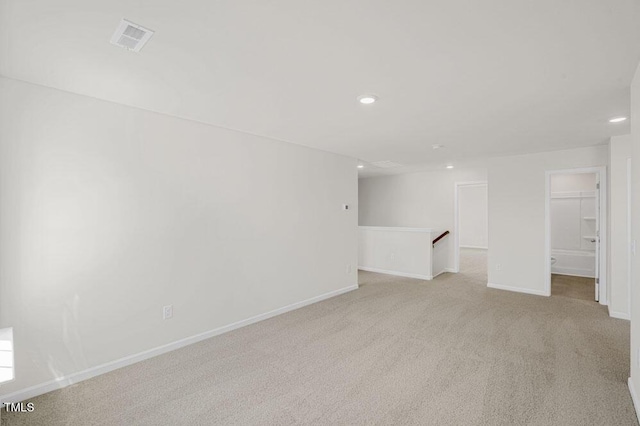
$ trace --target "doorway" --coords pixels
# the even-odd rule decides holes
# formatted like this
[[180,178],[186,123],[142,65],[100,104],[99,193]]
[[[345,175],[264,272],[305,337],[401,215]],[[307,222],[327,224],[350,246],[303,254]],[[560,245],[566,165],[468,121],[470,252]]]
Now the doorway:
[[606,211],[606,171],[604,167],[549,171],[546,175],[546,199],[545,212],[546,220],[545,257],[546,267],[545,272],[546,294],[599,302],[606,305],[606,243]]
[[488,239],[488,186],[486,181],[478,181],[476,182],[459,182],[455,184],[454,208],[455,212],[454,225],[454,245],[455,271],[467,273],[478,276],[482,275],[486,282]]

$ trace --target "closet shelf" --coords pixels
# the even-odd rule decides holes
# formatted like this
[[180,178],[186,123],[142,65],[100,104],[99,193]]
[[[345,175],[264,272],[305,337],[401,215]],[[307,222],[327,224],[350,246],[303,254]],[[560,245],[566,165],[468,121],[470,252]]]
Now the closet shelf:
[[596,220],[596,217],[583,217],[583,220]]

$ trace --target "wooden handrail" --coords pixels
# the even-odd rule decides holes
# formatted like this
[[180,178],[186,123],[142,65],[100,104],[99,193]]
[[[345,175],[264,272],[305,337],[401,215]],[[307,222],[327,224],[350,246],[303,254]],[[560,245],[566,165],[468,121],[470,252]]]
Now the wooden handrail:
[[441,240],[443,238],[450,233],[448,230],[444,232],[432,241],[432,246],[435,247],[435,244]]

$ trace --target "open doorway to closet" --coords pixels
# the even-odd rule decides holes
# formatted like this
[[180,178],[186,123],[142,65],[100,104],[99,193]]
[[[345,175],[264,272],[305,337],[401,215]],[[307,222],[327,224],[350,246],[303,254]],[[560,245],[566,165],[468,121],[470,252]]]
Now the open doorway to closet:
[[604,168],[588,168],[590,169],[564,170],[547,172],[546,202],[546,286],[547,294],[585,300],[598,301],[606,305],[605,258],[606,242],[606,212],[605,173]]
[[486,181],[478,182],[459,182],[455,184],[455,228],[454,235],[455,271],[475,275],[486,281],[488,241],[488,186]]

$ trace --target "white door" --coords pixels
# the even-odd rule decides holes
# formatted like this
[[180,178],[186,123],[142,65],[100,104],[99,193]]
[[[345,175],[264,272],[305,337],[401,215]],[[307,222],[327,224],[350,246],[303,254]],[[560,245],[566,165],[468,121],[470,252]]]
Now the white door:
[[595,301],[599,301],[600,261],[599,262],[600,256],[600,174],[597,172],[596,177],[595,204],[595,263]]

